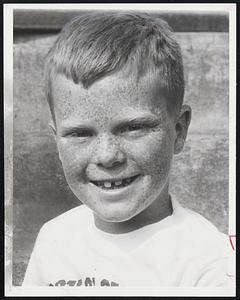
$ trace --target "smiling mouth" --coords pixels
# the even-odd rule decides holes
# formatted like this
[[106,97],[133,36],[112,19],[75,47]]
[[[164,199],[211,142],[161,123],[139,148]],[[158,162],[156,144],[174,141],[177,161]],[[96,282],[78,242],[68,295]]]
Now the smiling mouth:
[[140,175],[136,175],[131,177],[117,180],[109,180],[93,181],[89,181],[98,187],[102,188],[103,189],[108,190],[119,189],[127,186],[134,182]]

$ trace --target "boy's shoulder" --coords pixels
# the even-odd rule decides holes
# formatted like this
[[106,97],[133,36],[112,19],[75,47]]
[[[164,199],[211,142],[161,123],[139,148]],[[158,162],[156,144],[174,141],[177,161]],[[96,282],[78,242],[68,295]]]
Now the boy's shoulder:
[[175,199],[172,200],[172,201],[175,213],[175,215],[180,216],[180,219],[188,221],[183,223],[184,224],[184,228],[187,229],[185,227],[188,227],[188,231],[193,233],[194,235],[198,232],[203,234],[206,236],[212,236],[212,235],[216,236],[216,234],[224,235],[226,234],[221,233],[215,225],[205,217],[199,213],[191,209],[187,208],[183,206]]
[[173,203],[176,210],[176,214],[182,222],[177,223],[178,225],[176,231],[177,239],[179,239],[184,246],[188,247],[192,247],[195,252],[203,253],[203,252],[211,250],[223,252],[227,249],[228,251],[230,245],[228,236],[220,231],[213,223],[206,218],[200,214],[188,208],[184,207],[178,202],[174,199]]
[[76,207],[69,210],[54,218],[47,222],[42,226],[39,234],[46,236],[44,237],[50,236],[48,237],[56,236],[54,237],[61,236],[70,235],[75,231],[80,228],[87,228],[89,223],[91,220],[92,214],[90,210],[84,205],[80,205]]
[[184,208],[188,215],[188,222],[186,223],[185,232],[186,239],[190,240],[190,244],[195,248],[197,248],[199,252],[204,252],[207,248],[209,253],[212,251],[214,252],[225,253],[231,251],[230,246],[229,239],[227,234],[223,233],[212,223],[200,214],[192,210]]
[[219,231],[217,227],[206,218],[200,214],[195,211],[191,210],[192,209],[185,208],[189,216],[189,219],[193,226],[189,228],[192,231],[197,231],[208,234],[206,235],[208,236],[212,236],[212,235],[216,236],[216,234],[225,235]]

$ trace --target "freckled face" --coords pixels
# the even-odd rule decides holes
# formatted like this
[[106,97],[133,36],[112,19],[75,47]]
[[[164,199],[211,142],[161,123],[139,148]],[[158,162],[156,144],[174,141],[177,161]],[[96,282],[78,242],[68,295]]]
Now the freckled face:
[[129,220],[153,205],[162,198],[162,193],[166,191],[173,152],[175,133],[173,120],[169,116],[165,100],[153,82],[144,78],[137,84],[135,80],[130,78],[125,79],[117,73],[97,81],[88,89],[84,89],[81,84],[75,84],[62,75],[57,75],[53,81],[53,88],[52,92],[56,118],[56,138],[60,156],[66,179],[73,193],[84,203],[93,210],[94,214],[102,220],[109,222],[120,222]]

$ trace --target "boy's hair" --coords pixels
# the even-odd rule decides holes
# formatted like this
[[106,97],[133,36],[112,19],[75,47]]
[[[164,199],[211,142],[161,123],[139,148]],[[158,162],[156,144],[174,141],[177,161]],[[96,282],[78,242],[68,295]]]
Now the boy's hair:
[[159,85],[167,95],[171,110],[178,111],[182,105],[184,93],[184,79],[182,57],[180,47],[174,37],[171,29],[167,23],[159,18],[144,13],[122,12],[107,12],[103,13],[93,13],[76,17],[63,28],[59,36],[50,50],[46,58],[45,74],[47,98],[55,122],[54,112],[51,94],[51,77],[57,74],[63,74],[75,83],[82,83],[83,87],[87,88],[97,80],[105,75],[114,73],[126,68],[128,73],[135,74],[137,80],[149,71],[154,79],[159,78]]

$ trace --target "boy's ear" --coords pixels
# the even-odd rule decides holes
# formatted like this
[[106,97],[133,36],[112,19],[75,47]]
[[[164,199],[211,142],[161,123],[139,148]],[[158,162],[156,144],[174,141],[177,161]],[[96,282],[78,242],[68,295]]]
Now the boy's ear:
[[51,129],[55,138],[56,138],[56,128],[54,124],[53,125],[53,121],[50,121],[49,124],[49,126]]
[[183,105],[180,112],[179,116],[176,122],[175,128],[176,132],[176,137],[174,147],[174,154],[178,154],[182,151],[186,138],[188,130],[189,125],[191,120],[191,107],[187,105]]
[[[49,123],[49,127],[50,127],[53,133],[55,140],[56,142],[56,128],[53,122],[54,121],[50,121]],[[60,153],[58,151],[58,155],[61,162],[61,160]]]

